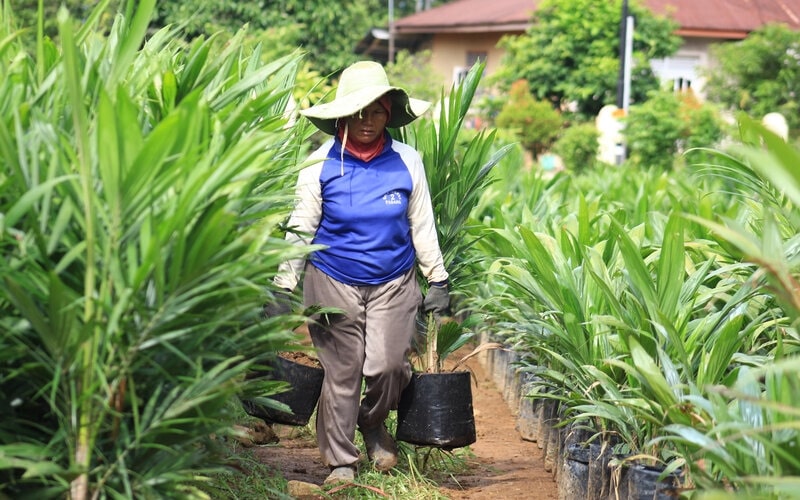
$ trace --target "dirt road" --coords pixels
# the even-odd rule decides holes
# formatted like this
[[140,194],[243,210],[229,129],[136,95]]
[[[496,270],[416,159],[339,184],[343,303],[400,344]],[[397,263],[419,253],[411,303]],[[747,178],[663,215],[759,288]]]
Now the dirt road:
[[[445,483],[441,483],[441,492],[454,500],[485,499],[498,500],[516,498],[524,498],[530,500],[554,500],[558,497],[556,484],[551,473],[544,470],[542,452],[536,444],[522,440],[515,428],[515,417],[498,390],[476,358],[471,358],[466,365],[473,371],[477,384],[473,385],[473,403],[476,427],[477,442],[470,446],[473,456],[468,459],[468,470]],[[322,464],[312,436],[302,434],[301,429],[277,426],[275,430],[281,438],[280,445],[261,448],[255,454],[263,461],[281,472],[288,479],[321,485],[329,470]]]

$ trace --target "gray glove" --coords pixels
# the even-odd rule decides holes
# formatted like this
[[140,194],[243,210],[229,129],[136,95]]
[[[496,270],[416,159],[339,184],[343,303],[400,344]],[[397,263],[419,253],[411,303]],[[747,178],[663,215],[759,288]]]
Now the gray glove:
[[437,317],[450,316],[450,297],[448,287],[446,283],[442,285],[431,285],[423,303],[425,314],[432,312]]
[[291,290],[286,289],[282,289],[274,294],[274,300],[263,305],[263,313],[266,318],[273,318],[279,316],[292,314]]

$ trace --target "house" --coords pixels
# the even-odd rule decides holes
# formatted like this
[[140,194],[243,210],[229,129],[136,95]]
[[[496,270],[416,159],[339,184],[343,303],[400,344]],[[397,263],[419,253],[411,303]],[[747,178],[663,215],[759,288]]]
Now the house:
[[[427,49],[431,50],[433,67],[441,76],[443,84],[448,86],[459,79],[478,58],[486,62],[486,75],[496,70],[503,55],[497,44],[503,35],[523,35],[540,0],[456,0],[435,8],[398,19],[388,31],[375,30],[358,45],[357,52],[387,61],[388,55],[386,44],[390,39],[395,50],[406,49],[412,52]],[[697,68],[711,65],[709,46],[714,43],[744,39],[753,30],[770,23],[783,23],[794,29],[800,29],[800,3],[796,0],[638,0],[656,14],[672,17],[679,26],[676,32],[683,40],[683,44],[676,54],[666,59],[651,61],[652,69],[662,80],[673,81],[676,88],[692,87],[696,92],[702,92],[703,82]]]

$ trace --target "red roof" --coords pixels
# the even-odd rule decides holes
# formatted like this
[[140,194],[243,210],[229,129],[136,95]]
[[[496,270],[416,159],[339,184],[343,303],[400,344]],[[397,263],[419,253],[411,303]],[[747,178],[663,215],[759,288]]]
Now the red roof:
[[477,31],[524,31],[529,24],[538,2],[534,0],[456,0],[432,9],[414,14],[395,21],[395,29],[400,33],[462,32]]
[[[679,25],[678,34],[685,36],[705,36],[727,38],[739,38],[768,23],[783,23],[794,29],[800,29],[800,1],[796,0],[641,0],[655,13],[672,17]],[[444,5],[399,19],[394,23],[397,34],[448,32],[460,32],[523,31],[528,25],[539,0],[456,0]]]
[[800,3],[796,0],[645,0],[645,4],[654,12],[671,16],[680,24],[678,34],[700,36],[707,32],[742,32],[742,35],[769,23],[783,23],[794,29],[800,29]]

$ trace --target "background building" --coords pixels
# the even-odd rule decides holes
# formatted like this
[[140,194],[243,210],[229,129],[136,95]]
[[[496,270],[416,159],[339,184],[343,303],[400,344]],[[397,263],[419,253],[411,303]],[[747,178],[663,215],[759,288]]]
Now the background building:
[[[496,46],[503,35],[523,35],[530,22],[539,0],[456,0],[449,3],[399,19],[388,30],[373,30],[359,45],[356,51],[379,60],[388,60],[388,40],[392,34],[395,49],[414,52],[429,49],[432,55],[432,65],[440,76],[444,85],[449,86],[460,78],[478,58],[486,61],[486,75],[492,74],[500,63],[504,51]],[[794,29],[800,29],[800,1],[782,0],[640,0],[656,14],[672,17],[679,26],[676,32],[683,40],[681,48],[670,58],[650,61],[654,72],[663,80],[671,80],[676,89],[694,88],[695,92],[702,93],[703,83],[697,68],[713,65],[708,49],[714,43],[741,40],[751,32],[769,23],[783,23]]]

